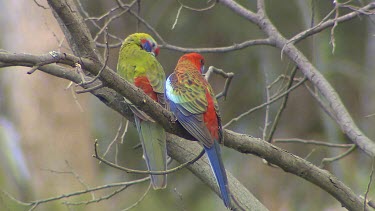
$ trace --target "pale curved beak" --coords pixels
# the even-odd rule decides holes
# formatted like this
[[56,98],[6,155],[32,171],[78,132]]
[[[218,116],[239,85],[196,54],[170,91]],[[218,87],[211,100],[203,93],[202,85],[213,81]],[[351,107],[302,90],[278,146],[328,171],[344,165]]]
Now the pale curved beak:
[[203,75],[205,72],[205,66],[203,64],[201,67],[201,70],[200,70]]

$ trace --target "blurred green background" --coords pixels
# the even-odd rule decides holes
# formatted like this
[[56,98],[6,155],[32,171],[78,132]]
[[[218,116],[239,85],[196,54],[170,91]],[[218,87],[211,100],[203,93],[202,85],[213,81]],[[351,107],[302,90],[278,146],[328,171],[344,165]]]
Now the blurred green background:
[[[114,137],[121,120],[119,115],[88,94],[77,95],[77,100],[84,111],[77,105],[70,89],[65,89],[69,82],[37,71],[31,75],[26,75],[27,67],[1,68],[0,76],[0,188],[22,201],[31,201],[69,193],[104,184],[131,180],[142,176],[127,174],[100,164],[92,157],[94,140],[98,139],[101,152],[105,150]],[[375,139],[375,116],[366,116],[375,113],[374,83],[375,73],[375,33],[374,18],[364,17],[340,24],[335,30],[336,49],[333,55],[330,43],[330,28],[297,44],[297,46],[334,86],[356,122],[370,138]],[[172,29],[180,4],[174,0],[141,1],[140,15],[153,26],[167,43],[183,47],[217,47],[226,46],[252,39],[264,38],[264,34],[255,26],[220,4],[207,11],[201,12],[182,9],[176,27]],[[227,170],[235,176],[270,210],[343,210],[339,202],[316,186],[300,178],[264,164],[260,158],[250,155],[244,155],[228,148],[223,148],[223,159]],[[289,74],[294,66],[285,56],[281,59],[280,50],[269,46],[255,46],[231,52],[204,54],[207,67],[212,65],[235,74],[227,99],[219,101],[223,123],[264,102],[266,98],[266,86],[282,74]],[[63,35],[49,9],[43,10],[32,1],[20,0],[12,1],[0,0],[0,48],[13,52],[23,52],[40,54],[59,49]],[[320,140],[332,143],[350,143],[337,126],[320,108],[318,104],[304,87],[300,87],[291,94],[274,138],[295,138]],[[168,188],[160,191],[151,190],[145,198],[134,210],[225,210],[222,200],[186,169],[168,175]],[[295,0],[286,2],[267,0],[266,4],[268,16],[283,35],[289,38],[309,27],[314,3],[315,24],[333,9],[332,1],[315,1]],[[347,185],[358,195],[364,195],[369,179],[372,161],[357,149],[349,156],[325,167]],[[35,210],[122,210],[136,202],[148,187],[148,182],[131,187],[107,200],[87,205],[73,206],[63,205],[64,201],[86,201],[92,199],[90,194],[41,205]],[[132,148],[139,143],[134,125],[130,124],[124,143],[118,145],[118,163],[127,167],[145,169],[141,150]],[[281,147],[301,157],[309,155],[308,160],[318,166],[324,157],[334,157],[346,150],[298,144],[276,144]],[[261,138],[265,112],[264,109],[245,117],[231,125],[227,129]],[[137,31],[137,21],[131,14],[125,14],[111,23],[108,31],[121,38]],[[80,0],[83,6],[91,16],[99,16],[116,6],[116,1]],[[171,72],[182,52],[161,49],[158,58],[168,76]],[[3,193],[0,196],[0,210],[28,210],[25,206],[16,203]],[[209,80],[216,92],[220,92],[225,80],[215,75]],[[119,48],[110,50],[109,66],[115,70]],[[183,0],[187,5],[198,8],[207,7],[207,1]],[[255,1],[237,1],[253,11],[256,7]],[[278,109],[279,102],[270,107],[271,121]],[[112,147],[107,157],[113,161],[116,155],[116,147]],[[94,193],[96,198],[111,193],[112,189]],[[97,30],[88,20],[87,23],[94,37]],[[138,31],[152,33],[140,23]],[[65,40],[60,51],[70,52]],[[372,184],[368,198],[375,198]],[[40,4],[48,6],[45,1],[39,0]],[[341,8],[340,14],[349,11]],[[362,1],[356,6],[370,1]],[[171,166],[178,165],[173,161]]]

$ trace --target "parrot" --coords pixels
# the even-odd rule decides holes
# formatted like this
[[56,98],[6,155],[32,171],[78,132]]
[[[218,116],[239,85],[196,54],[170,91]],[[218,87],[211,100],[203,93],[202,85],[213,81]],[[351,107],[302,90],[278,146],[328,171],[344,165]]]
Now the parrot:
[[[159,48],[156,42],[149,34],[143,33],[135,33],[128,36],[123,42],[119,52],[119,56],[117,66],[117,71],[120,76],[140,89],[151,98],[160,104],[165,107],[165,99],[164,94],[166,77],[163,68],[156,58],[159,52]],[[167,168],[167,160],[166,137],[165,131],[162,126],[155,121],[145,113],[138,109],[129,101],[125,99],[134,114],[137,131],[139,135],[143,150],[143,157],[146,162],[147,167],[149,171],[165,171]],[[164,189],[167,184],[167,174],[161,175],[151,175],[151,183],[154,189]]]
[[219,143],[223,143],[223,135],[218,104],[212,88],[208,82],[203,76],[204,70],[204,60],[203,56],[197,53],[189,53],[182,56],[178,61],[174,72],[167,78],[165,88],[166,101],[170,110],[175,116],[182,126],[196,139],[202,144],[207,155],[214,175],[219,186],[221,197],[226,207],[229,208],[230,204],[230,194],[228,184],[228,180],[221,156],[221,151]]

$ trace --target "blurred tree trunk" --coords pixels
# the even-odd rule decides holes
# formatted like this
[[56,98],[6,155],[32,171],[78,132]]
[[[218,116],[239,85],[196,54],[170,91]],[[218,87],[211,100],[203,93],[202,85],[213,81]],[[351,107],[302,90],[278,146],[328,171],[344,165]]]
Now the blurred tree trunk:
[[[88,108],[88,95],[77,96],[79,102],[83,108],[83,113],[76,103],[70,90],[64,90],[68,82],[37,71],[31,75],[26,74],[27,68],[13,69],[4,72],[3,76],[7,82],[17,78],[17,83],[8,82],[8,87],[9,102],[6,102],[13,120],[20,135],[21,143],[31,178],[30,184],[33,194],[23,200],[32,200],[44,198],[84,188],[73,175],[54,173],[48,170],[63,171],[74,171],[81,176],[84,181],[91,184],[98,173],[91,156],[92,142],[90,135],[90,122]],[[16,18],[19,26],[10,28],[6,35],[19,42],[7,43],[5,48],[16,52],[25,51],[35,53],[43,53],[53,50],[57,50],[58,42],[56,38],[64,38],[50,11],[46,10],[43,15],[39,14],[41,10],[33,1],[9,1],[7,5],[14,15],[8,19]],[[38,1],[45,6],[46,2]],[[72,168],[68,167],[66,160]]]

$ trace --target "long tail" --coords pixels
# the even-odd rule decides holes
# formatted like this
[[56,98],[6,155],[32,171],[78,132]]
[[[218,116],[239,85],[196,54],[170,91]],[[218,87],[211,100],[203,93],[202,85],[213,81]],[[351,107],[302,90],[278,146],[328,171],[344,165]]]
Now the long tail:
[[[166,160],[167,156],[166,143],[166,137],[164,129],[158,124],[154,122],[146,121],[142,120],[135,116],[135,121],[140,138],[142,144],[143,150],[143,157],[145,160],[149,171],[165,171],[167,168],[167,164]],[[162,175],[151,175],[151,182],[154,189],[162,189],[166,187],[167,183],[167,175],[166,174]]]
[[225,205],[225,206],[229,208],[230,204],[230,194],[228,186],[228,182],[226,173],[221,157],[221,150],[218,142],[214,140],[214,145],[210,148],[204,147],[206,153],[207,153],[211,166],[211,168],[215,176],[220,189],[222,199]]

